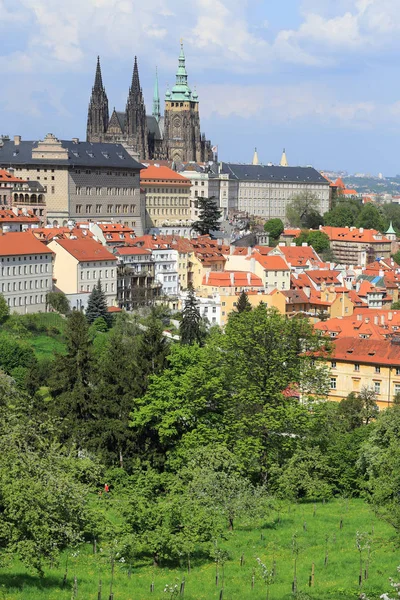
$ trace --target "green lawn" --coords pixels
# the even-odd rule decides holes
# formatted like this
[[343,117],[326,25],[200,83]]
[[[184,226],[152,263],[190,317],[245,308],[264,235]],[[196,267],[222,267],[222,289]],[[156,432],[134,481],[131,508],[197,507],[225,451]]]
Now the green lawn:
[[51,337],[44,333],[42,334],[34,335],[30,338],[27,339],[28,342],[32,347],[38,359],[43,358],[53,358],[56,352],[63,354],[65,353],[65,344],[57,338]]
[[[256,560],[257,556],[270,567],[276,561],[276,581],[270,588],[270,600],[283,600],[293,598],[291,591],[293,572],[292,535],[296,532],[300,549],[298,560],[298,589],[307,594],[300,597],[325,600],[358,598],[359,554],[355,545],[356,531],[369,532],[372,537],[369,577],[362,587],[370,600],[377,600],[382,593],[390,590],[387,577],[396,575],[396,568],[400,561],[400,555],[392,538],[393,530],[382,521],[377,520],[367,505],[360,500],[338,501],[316,505],[316,516],[312,504],[294,505],[282,512],[280,525],[275,512],[267,517],[262,530],[241,523],[221,546],[229,551],[230,559],[225,566],[225,583],[223,600],[266,600],[266,591]],[[77,598],[83,600],[98,600],[98,580],[102,579],[102,600],[109,600],[110,566],[99,542],[99,552],[94,556],[91,544],[84,545],[77,556],[69,552],[68,578],[66,587],[62,589],[65,555],[59,568],[48,570],[42,582],[17,563],[0,570],[0,600],[71,600],[73,579],[77,576],[78,588]],[[127,564],[118,563],[115,571],[114,600],[159,600],[172,597],[163,591],[166,584],[180,583],[185,576],[186,583],[184,599],[189,600],[216,600],[220,598],[222,572],[218,588],[215,584],[215,564],[211,561],[195,561],[189,574],[185,568],[167,567],[156,569],[144,561],[133,566],[132,575],[129,579]],[[308,582],[313,562],[315,566],[315,586],[309,589]],[[328,550],[328,565],[324,566],[326,543]],[[108,508],[113,515],[113,500],[109,499]],[[150,594],[150,584],[154,581],[155,591]],[[255,572],[255,584],[252,590],[252,573]],[[244,566],[240,566],[240,556],[244,555]],[[343,518],[343,529],[339,527]]]

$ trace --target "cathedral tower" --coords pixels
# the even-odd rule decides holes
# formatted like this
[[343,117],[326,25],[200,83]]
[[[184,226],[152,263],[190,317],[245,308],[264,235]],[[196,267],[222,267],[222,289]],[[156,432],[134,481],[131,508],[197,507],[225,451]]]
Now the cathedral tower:
[[141,159],[145,159],[149,158],[147,125],[146,112],[142,90],[140,86],[137,58],[135,57],[132,81],[127,100],[126,111],[125,132],[128,144]]
[[176,163],[182,163],[192,161],[201,162],[208,159],[205,156],[205,143],[202,139],[200,131],[199,105],[197,91],[192,92],[188,85],[188,78],[185,63],[185,57],[182,42],[179,58],[179,63],[176,75],[176,82],[171,91],[167,90],[165,97],[164,134],[164,139],[165,149],[168,159],[172,160]]
[[104,137],[107,130],[109,120],[108,99],[103,85],[100,64],[100,59],[98,56],[97,62],[94,86],[93,87],[88,110],[87,129],[87,140],[93,142],[100,142],[104,140]]

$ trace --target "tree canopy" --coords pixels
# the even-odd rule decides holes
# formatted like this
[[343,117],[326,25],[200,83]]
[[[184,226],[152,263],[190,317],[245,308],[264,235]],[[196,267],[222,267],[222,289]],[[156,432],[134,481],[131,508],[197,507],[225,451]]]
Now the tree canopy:
[[93,289],[89,297],[86,312],[86,318],[89,324],[92,324],[95,320],[99,318],[103,318],[106,323],[110,323],[110,316],[108,312],[106,297],[99,280],[96,285]]
[[[286,210],[286,217],[290,224],[295,227],[305,227],[303,228],[317,227],[323,222],[319,213],[320,203],[318,197],[313,192],[305,191],[294,196],[288,204]],[[317,224],[318,216],[320,220]]]
[[284,225],[281,219],[277,218],[275,218],[267,221],[264,226],[264,230],[269,233],[272,239],[277,240],[280,236],[284,230]]
[[192,226],[192,230],[196,232],[200,235],[209,235],[215,231],[219,231],[222,212],[218,207],[217,201],[215,197],[205,198],[199,196],[196,200],[199,210],[199,219]]

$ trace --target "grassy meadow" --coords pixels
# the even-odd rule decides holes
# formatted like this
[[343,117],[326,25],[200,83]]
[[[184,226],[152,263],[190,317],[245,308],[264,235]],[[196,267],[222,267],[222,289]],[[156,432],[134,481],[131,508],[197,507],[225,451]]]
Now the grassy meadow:
[[[269,589],[269,600],[283,600],[293,598],[292,589],[294,558],[292,547],[292,534],[297,534],[298,551],[297,566],[298,598],[318,600],[359,598],[358,581],[360,556],[356,546],[356,532],[368,532],[371,536],[368,580],[363,581],[362,590],[370,600],[377,600],[382,593],[391,589],[387,577],[396,575],[396,568],[400,563],[400,553],[395,543],[393,529],[375,516],[369,507],[361,500],[336,500],[325,504],[293,504],[282,509],[280,520],[276,512],[269,514],[263,523],[238,523],[233,533],[227,533],[228,539],[220,544],[220,548],[228,551],[229,558],[219,573],[219,583],[216,587],[216,564],[211,560],[192,559],[190,574],[185,563],[180,566],[164,565],[160,568],[153,568],[150,561],[139,561],[133,566],[129,577],[129,566],[122,562],[116,563],[113,588],[114,600],[156,600],[176,598],[163,590],[168,585],[180,584],[185,577],[184,599],[189,600],[265,600],[268,594],[256,558],[269,567],[276,564],[276,577]],[[83,600],[109,600],[111,567],[107,554],[99,541],[95,555],[91,544],[85,544],[78,551],[66,552],[57,568],[48,568],[42,581],[15,561],[0,568],[0,600],[70,600],[76,598]],[[108,500],[98,499],[113,520],[117,498]],[[315,566],[315,579],[313,588],[308,586],[313,562]],[[67,585],[62,586],[67,556],[68,560]],[[102,579],[102,593],[99,597],[98,579]],[[77,594],[73,589],[75,575],[77,579]],[[363,552],[363,560],[367,558],[367,551]],[[154,581],[154,592],[149,591]]]

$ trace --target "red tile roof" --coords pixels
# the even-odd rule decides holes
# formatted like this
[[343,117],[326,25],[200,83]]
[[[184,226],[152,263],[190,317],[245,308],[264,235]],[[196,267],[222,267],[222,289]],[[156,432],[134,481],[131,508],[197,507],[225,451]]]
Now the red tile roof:
[[0,223],[4,224],[11,223],[40,223],[40,219],[34,215],[32,211],[26,210],[18,209],[0,208]]
[[152,253],[151,251],[146,249],[142,247],[130,247],[124,246],[116,249],[116,255],[151,255]]
[[[257,276],[250,272],[236,271],[212,271],[203,277],[203,285],[218,287],[263,287],[262,280]],[[231,274],[233,277],[233,284],[231,281]]]
[[30,232],[26,231],[27,232],[12,232],[0,234],[0,256],[13,256],[35,254],[35,255],[42,254],[54,254],[46,245],[35,238]]
[[189,187],[191,186],[190,180],[169,168],[170,167],[162,166],[157,167],[153,165],[151,165],[145,169],[141,170],[140,176],[141,184],[142,185],[151,183],[152,185],[157,184],[183,184]]
[[393,366],[400,366],[400,340],[389,340],[363,339],[351,337],[344,337],[339,339],[333,344],[332,358],[340,361],[356,363]]
[[20,178],[16,177],[8,171],[4,169],[0,169],[0,182],[21,183],[26,181]]
[[317,260],[318,262],[319,257],[311,246],[280,246],[276,249],[283,253],[285,259],[289,263],[294,267],[301,267],[307,265],[308,261]]
[[390,240],[378,231],[373,229],[365,229],[361,228],[359,229],[352,227],[351,228],[345,227],[337,227],[323,226],[320,230],[326,233],[331,241],[336,241],[374,243],[380,243],[385,242],[390,244]]
[[265,270],[272,271],[290,271],[290,268],[286,262],[281,256],[271,255],[264,256],[259,254],[256,251],[250,258],[254,258]]
[[90,238],[80,239],[66,239],[62,238],[53,240],[73,256],[80,262],[91,261],[116,261],[116,257],[111,253],[101,244]]

